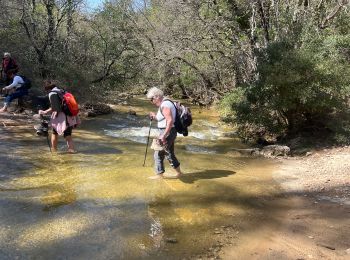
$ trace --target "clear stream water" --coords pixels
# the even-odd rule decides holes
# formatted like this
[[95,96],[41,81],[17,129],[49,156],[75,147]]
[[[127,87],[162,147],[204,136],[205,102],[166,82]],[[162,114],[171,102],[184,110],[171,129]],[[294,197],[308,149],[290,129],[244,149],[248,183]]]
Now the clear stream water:
[[[263,201],[256,199],[262,195],[275,194],[279,188],[271,184],[270,173],[274,167],[271,163],[259,158],[243,157],[231,149],[246,147],[232,136],[232,130],[218,123],[218,115],[213,111],[193,108],[194,122],[188,137],[177,137],[176,152],[185,176],[178,180],[149,180],[148,177],[153,175],[153,151],[149,148],[145,167],[141,167],[143,163],[149,123],[147,116],[148,112],[155,109],[148,101],[141,99],[133,99],[129,105],[117,107],[118,113],[109,116],[84,120],[81,126],[74,131],[74,142],[79,153],[72,155],[64,154],[65,144],[62,137],[59,143],[59,153],[54,155],[50,154],[45,138],[36,136],[34,130],[27,129],[15,131],[9,135],[3,127],[0,128],[1,141],[0,148],[0,259],[180,259],[203,253],[216,242],[215,230],[226,225],[247,226],[252,224],[249,219],[257,209],[264,207]],[[133,116],[127,113],[130,108],[138,114]],[[166,170],[172,172],[166,161]],[[152,130],[151,135],[156,135],[156,131]]]

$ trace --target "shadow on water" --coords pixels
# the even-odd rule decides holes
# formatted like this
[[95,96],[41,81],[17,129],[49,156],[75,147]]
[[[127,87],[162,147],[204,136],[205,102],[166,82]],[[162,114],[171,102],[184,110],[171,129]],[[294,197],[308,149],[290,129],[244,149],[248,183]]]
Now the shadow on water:
[[187,183],[193,183],[197,181],[197,180],[206,179],[215,179],[220,178],[227,177],[236,173],[235,171],[223,170],[218,170],[220,169],[216,170],[208,170],[197,172],[187,173],[183,175],[179,178],[182,182]]

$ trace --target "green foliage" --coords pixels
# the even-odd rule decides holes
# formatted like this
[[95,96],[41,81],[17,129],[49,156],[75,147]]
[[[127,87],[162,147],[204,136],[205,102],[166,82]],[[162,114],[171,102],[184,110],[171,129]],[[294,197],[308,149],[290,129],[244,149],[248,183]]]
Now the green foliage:
[[263,127],[266,132],[282,135],[286,133],[291,134],[309,129],[330,128],[328,121],[330,116],[334,117],[348,107],[350,80],[349,54],[350,48],[350,36],[337,36],[315,37],[313,41],[305,42],[299,49],[287,42],[276,42],[269,45],[266,50],[262,51],[258,54],[258,72],[259,78],[253,84],[238,87],[245,97],[237,99],[232,93],[222,101],[224,107],[231,109],[231,114],[235,114],[234,121],[241,126],[251,125],[251,127],[242,131],[248,131]]
[[224,122],[233,122],[235,119],[237,115],[236,114],[237,110],[236,109],[239,104],[243,104],[244,98],[244,92],[243,88],[236,88],[222,99],[219,104],[219,109],[221,117]]

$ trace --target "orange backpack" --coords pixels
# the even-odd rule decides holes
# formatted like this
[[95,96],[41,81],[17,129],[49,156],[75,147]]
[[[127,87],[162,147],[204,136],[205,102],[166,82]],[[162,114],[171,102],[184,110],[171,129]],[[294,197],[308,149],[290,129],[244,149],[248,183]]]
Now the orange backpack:
[[60,98],[62,102],[61,106],[62,110],[66,115],[70,116],[74,116],[78,115],[79,111],[79,107],[77,102],[74,96],[69,92],[61,89],[60,91],[52,91],[56,93],[57,93]]

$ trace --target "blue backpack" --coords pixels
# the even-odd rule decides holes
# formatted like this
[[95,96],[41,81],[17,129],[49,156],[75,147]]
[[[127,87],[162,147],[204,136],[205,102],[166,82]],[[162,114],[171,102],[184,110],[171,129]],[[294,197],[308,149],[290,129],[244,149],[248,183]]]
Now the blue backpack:
[[21,88],[30,89],[32,85],[30,80],[26,77],[21,75],[19,75],[22,79],[24,82],[25,83],[21,84]]

